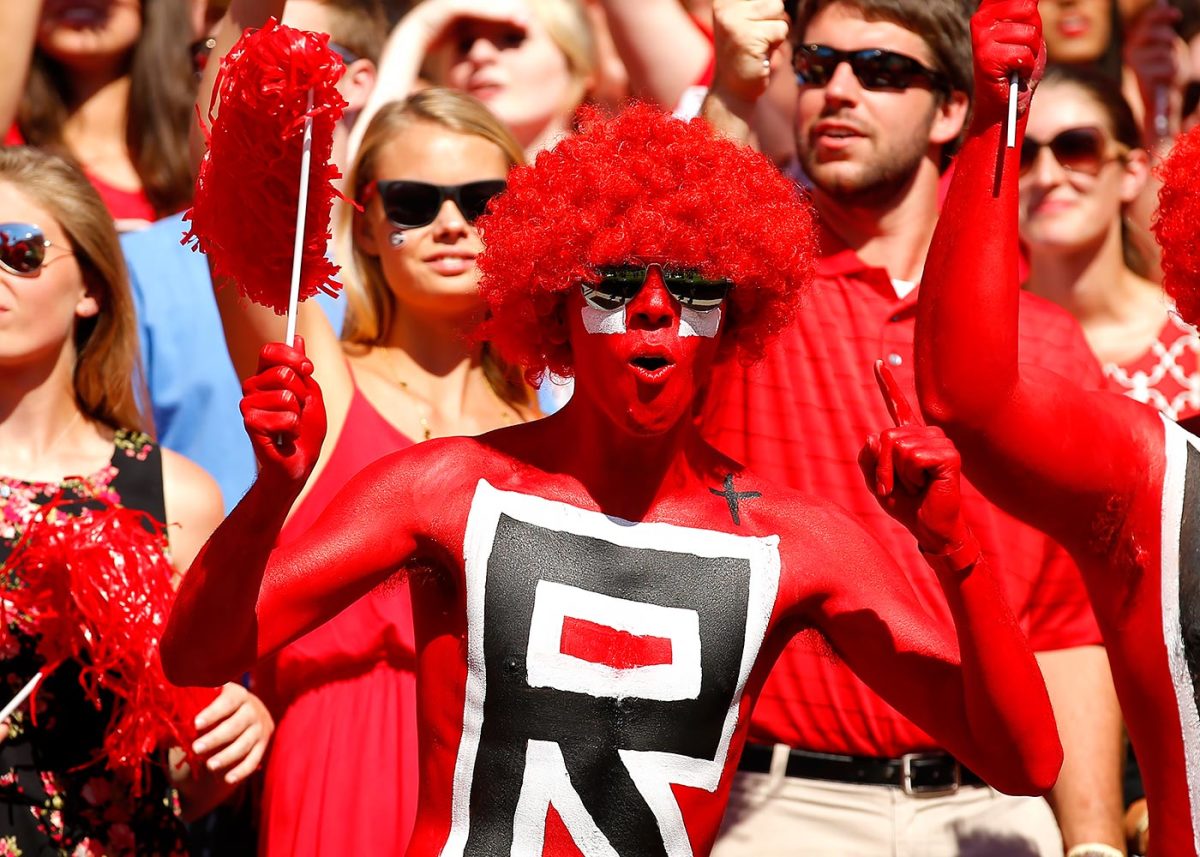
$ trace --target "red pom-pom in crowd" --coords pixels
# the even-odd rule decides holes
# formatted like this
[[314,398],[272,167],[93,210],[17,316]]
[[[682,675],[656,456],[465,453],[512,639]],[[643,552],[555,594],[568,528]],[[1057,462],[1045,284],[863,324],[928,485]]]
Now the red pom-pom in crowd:
[[271,19],[263,29],[247,32],[223,60],[213,94],[220,107],[208,133],[208,149],[200,168],[186,241],[192,239],[208,257],[217,282],[231,280],[245,297],[282,315],[287,311],[292,267],[305,117],[314,118],[300,300],[312,297],[319,290],[335,294],[337,267],[325,256],[338,169],[330,163],[334,127],[347,104],[335,88],[344,71],[344,59],[328,48],[328,36],[292,29]]
[[48,675],[65,660],[76,659],[81,665],[80,682],[87,697],[99,708],[103,691],[112,701],[112,716],[105,735],[104,752],[109,767],[127,776],[136,795],[141,793],[145,765],[166,745],[189,749],[195,736],[192,719],[215,695],[214,690],[180,689],[165,680],[158,647],[174,595],[172,580],[174,571],[165,554],[166,539],[161,525],[144,513],[117,506],[90,508],[79,515],[64,514],[52,502],[31,522],[5,568],[21,585],[4,591],[5,620],[2,633],[9,633],[8,622],[37,639],[37,652],[44,661],[43,674]]

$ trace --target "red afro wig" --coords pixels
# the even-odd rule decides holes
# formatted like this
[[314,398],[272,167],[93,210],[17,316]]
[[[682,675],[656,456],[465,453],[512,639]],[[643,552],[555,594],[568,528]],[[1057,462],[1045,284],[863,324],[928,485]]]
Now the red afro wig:
[[1152,226],[1162,251],[1163,287],[1174,302],[1184,320],[1194,325],[1200,323],[1200,243],[1197,238],[1200,221],[1200,125],[1177,138],[1169,156],[1158,169],[1162,185],[1159,194],[1159,207]]
[[511,171],[507,189],[477,222],[487,248],[478,261],[481,272],[480,290],[491,315],[482,332],[505,359],[525,367],[531,382],[545,369],[564,377],[574,373],[563,308],[570,290],[594,275],[594,267],[636,260],[668,260],[676,265],[699,268],[705,276],[730,279],[735,285],[726,304],[722,351],[749,361],[760,357],[766,341],[789,322],[811,281],[814,237],[811,211],[794,186],[762,155],[716,135],[704,121],[682,122],[646,104],[632,104],[612,120],[585,109],[580,133],[539,154],[533,165]]

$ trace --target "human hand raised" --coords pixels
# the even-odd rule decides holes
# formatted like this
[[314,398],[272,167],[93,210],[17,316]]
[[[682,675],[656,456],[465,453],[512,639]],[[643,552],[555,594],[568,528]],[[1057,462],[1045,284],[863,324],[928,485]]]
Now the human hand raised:
[[712,90],[727,101],[732,99],[750,108],[765,91],[770,80],[772,56],[787,38],[789,24],[784,0],[716,0],[713,4],[714,38],[716,58]]
[[1142,102],[1146,139],[1153,141],[1178,132],[1181,119],[1179,115],[1182,104],[1183,70],[1187,64],[1187,47],[1174,28],[1182,18],[1179,10],[1164,3],[1151,3],[1130,22],[1122,38],[1124,63],[1134,72]]
[[1036,0],[984,0],[971,19],[971,33],[974,64],[974,80],[973,123],[976,129],[1006,122],[1011,76],[1016,73],[1020,81],[1017,104],[1018,117],[1024,117],[1046,64],[1046,49]]
[[261,349],[256,373],[245,381],[240,405],[245,427],[261,469],[260,477],[302,486],[315,466],[326,431],[326,417],[320,388],[312,377],[313,365],[305,355],[303,339],[297,335],[295,348],[279,343],[268,343]]
[[421,41],[427,49],[439,43],[449,35],[452,27],[458,22],[464,20],[477,20],[496,26],[509,28],[524,33],[530,25],[530,11],[521,0],[425,0],[415,6],[401,25],[415,26],[421,33]]
[[859,462],[868,486],[882,507],[915,536],[922,551],[931,554],[951,554],[973,539],[961,515],[960,477],[961,463],[957,449],[939,428],[924,425],[911,407],[889,371],[878,360],[875,367],[876,377],[895,426],[868,438],[859,456]]

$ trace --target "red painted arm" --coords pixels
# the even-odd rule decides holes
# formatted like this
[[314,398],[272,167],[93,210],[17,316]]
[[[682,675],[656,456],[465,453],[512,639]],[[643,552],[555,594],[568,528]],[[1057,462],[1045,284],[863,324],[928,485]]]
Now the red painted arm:
[[[1161,432],[1152,412],[1116,395],[1085,392],[1053,373],[1018,364],[1018,154],[1031,92],[1022,92],[1017,148],[1004,147],[1009,70],[1035,83],[1045,60],[1036,0],[986,0],[971,21],[975,64],[975,113],[929,253],[919,297],[916,339],[916,374],[921,405],[929,419],[943,426],[962,451],[968,475],[996,502],[1051,534],[1073,551],[1098,549],[1091,543],[1098,517],[1125,508]],[[1104,529],[1113,532],[1121,521],[1109,520]]]
[[304,485],[319,454],[325,431],[325,417],[319,391],[300,339],[297,351],[277,342],[263,347],[258,373],[246,381],[241,411],[261,468],[255,484],[200,551],[184,579],[162,640],[163,665],[171,681],[183,685],[215,685],[240,676],[259,658],[334,616],[399,566],[416,551],[417,544],[405,512],[418,508],[412,500],[413,480],[405,477],[405,467],[386,459],[365,469],[342,489],[306,535],[286,548],[274,548],[289,509]]
[[930,621],[896,565],[858,528],[849,529],[845,543],[837,547],[839,575],[823,605],[822,629],[850,667],[899,710],[930,733],[965,764],[997,788],[1008,793],[1042,794],[1054,785],[1063,759],[1052,709],[1036,660],[961,514],[960,463],[957,450],[939,429],[919,424],[893,381],[884,388],[897,426],[869,439],[860,460],[868,485],[886,511],[911,530],[937,574],[955,622],[956,641],[949,630]]

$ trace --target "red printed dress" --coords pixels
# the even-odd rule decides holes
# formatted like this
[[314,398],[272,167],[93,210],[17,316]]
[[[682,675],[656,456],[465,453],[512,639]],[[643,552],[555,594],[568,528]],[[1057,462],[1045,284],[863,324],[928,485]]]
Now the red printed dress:
[[1172,420],[1181,421],[1200,414],[1200,337],[1195,328],[1185,322],[1172,310],[1157,339],[1148,350],[1135,360],[1123,365],[1108,363],[1103,366],[1105,375],[1114,390],[1153,407]]
[[[408,583],[383,584],[334,618],[262,662],[255,675],[256,689],[271,707],[278,724],[267,764],[262,812],[261,855],[403,854],[411,833],[417,801],[417,760],[413,625]],[[413,445],[371,406],[356,387],[338,443],[324,469],[283,530],[281,543],[296,540],[315,520],[342,486],[365,466],[390,453]]]

